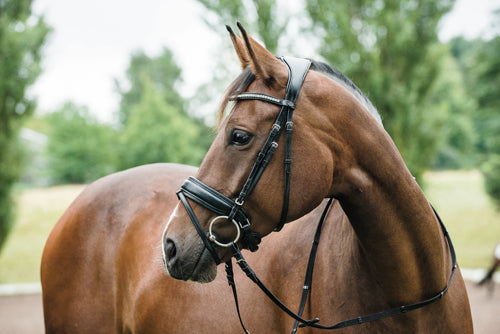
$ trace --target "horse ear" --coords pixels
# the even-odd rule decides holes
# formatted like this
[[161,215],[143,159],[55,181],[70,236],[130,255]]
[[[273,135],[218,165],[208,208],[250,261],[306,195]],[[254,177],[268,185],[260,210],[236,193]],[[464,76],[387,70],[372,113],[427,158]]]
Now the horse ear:
[[288,78],[288,72],[286,66],[264,47],[247,34],[247,33],[240,23],[238,21],[237,25],[243,37],[248,57],[249,57],[249,64],[257,78],[262,79],[267,84],[271,86],[276,83],[280,86],[286,86]]
[[236,35],[230,26],[226,25],[226,29],[227,29],[230,35],[232,43],[240,61],[242,69],[244,69],[250,65],[250,62],[248,58],[248,55],[242,40],[237,36]]

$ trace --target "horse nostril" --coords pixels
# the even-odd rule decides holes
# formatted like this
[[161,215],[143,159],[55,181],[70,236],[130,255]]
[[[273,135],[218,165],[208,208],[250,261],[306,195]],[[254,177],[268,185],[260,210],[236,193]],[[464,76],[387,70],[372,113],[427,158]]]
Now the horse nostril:
[[172,239],[168,239],[166,240],[165,251],[166,259],[167,263],[171,265],[176,262],[177,258],[177,251],[176,246]]

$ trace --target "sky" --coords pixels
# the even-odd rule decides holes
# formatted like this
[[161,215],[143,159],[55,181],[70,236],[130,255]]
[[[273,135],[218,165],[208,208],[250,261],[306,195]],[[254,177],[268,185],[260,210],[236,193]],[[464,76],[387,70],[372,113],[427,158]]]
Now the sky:
[[[158,55],[165,46],[171,49],[183,72],[183,84],[180,92],[187,97],[194,93],[199,84],[207,82],[210,78],[220,45],[219,36],[205,25],[202,18],[205,14],[202,6],[193,0],[144,0],[140,1],[122,0],[35,0],[33,7],[35,13],[44,15],[46,21],[53,29],[44,51],[43,72],[28,93],[37,98],[39,113],[54,111],[68,101],[87,106],[92,113],[101,121],[112,122],[118,109],[119,97],[115,88],[114,79],[123,80],[127,68],[131,53],[138,50],[143,50],[150,56]],[[500,0],[457,0],[454,9],[441,20],[439,34],[440,40],[445,41],[459,35],[471,38],[482,36],[488,37],[488,28],[492,18],[491,12],[500,7]]]

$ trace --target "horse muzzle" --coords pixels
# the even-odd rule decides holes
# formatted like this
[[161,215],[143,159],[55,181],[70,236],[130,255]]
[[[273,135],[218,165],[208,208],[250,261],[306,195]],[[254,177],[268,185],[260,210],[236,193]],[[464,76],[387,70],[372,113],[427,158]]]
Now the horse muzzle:
[[199,240],[199,238],[189,238],[182,243],[174,236],[168,236],[168,234],[164,233],[162,245],[163,260],[167,274],[176,279],[185,281],[190,280],[202,283],[211,282],[216,276],[216,265],[210,253],[203,244]]
[[[222,262],[221,258],[230,257],[232,246],[238,243],[245,248],[256,251],[261,240],[260,234],[250,229],[250,217],[241,204],[229,198],[195,178],[189,177],[182,185],[177,195],[182,205],[177,206],[171,217],[163,234],[162,243],[163,259],[167,273],[174,278],[182,280],[193,280],[201,282],[208,282],[214,279],[216,274],[215,266]],[[209,215],[202,220],[209,222],[208,227],[202,227],[196,213],[191,206],[192,202],[205,209]],[[196,233],[190,228],[186,228],[185,212],[195,229]],[[182,230],[171,225],[182,226]],[[179,212],[182,208],[186,209],[184,213]],[[212,219],[206,219],[211,215]]]
[[[221,263],[214,246],[224,247],[228,247],[241,241],[242,245],[252,251],[256,251],[261,240],[261,235],[250,229],[250,216],[242,206],[244,204],[231,199],[202,182],[193,177],[189,177],[182,185],[180,190],[177,192],[177,196],[183,204],[194,226],[203,242],[217,264]],[[203,229],[188,201],[188,198],[195,202],[199,205],[218,215],[212,219],[209,225],[208,232]],[[230,225],[232,224],[236,230],[236,235],[233,240],[225,241],[218,240],[215,230],[215,225],[221,221],[226,221]]]

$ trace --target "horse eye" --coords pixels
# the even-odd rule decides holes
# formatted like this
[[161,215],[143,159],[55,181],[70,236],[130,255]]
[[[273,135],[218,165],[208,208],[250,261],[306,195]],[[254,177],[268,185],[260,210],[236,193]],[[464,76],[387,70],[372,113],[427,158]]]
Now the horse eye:
[[251,139],[252,139],[253,135],[245,131],[241,130],[234,130],[231,135],[231,139],[230,140],[232,145],[242,146],[248,144]]

